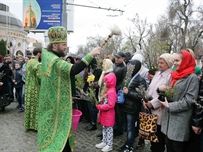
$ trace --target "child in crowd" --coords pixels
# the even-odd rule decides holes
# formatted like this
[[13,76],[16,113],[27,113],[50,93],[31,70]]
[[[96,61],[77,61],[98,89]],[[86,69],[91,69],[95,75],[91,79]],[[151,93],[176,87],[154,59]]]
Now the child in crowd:
[[18,55],[16,59],[18,60],[15,62],[19,62],[20,64],[21,69],[24,63],[25,63],[24,58],[23,56],[19,55],[19,57]]
[[105,74],[103,81],[104,79],[104,86],[101,92],[100,97],[100,104],[96,106],[99,111],[100,111],[99,120],[102,126],[102,132],[103,138],[101,143],[95,145],[96,148],[102,148],[102,151],[105,152],[111,151],[113,148],[113,127],[115,123],[115,112],[114,107],[116,103],[117,98],[116,91],[116,77],[114,73],[110,73],[106,75]]
[[13,74],[12,81],[14,85],[14,87],[16,91],[16,97],[19,104],[18,104],[17,108],[21,109],[20,110],[20,112],[24,111],[22,109],[22,85],[23,87],[22,77],[21,64],[20,62],[16,62],[15,65],[15,69],[13,70]]

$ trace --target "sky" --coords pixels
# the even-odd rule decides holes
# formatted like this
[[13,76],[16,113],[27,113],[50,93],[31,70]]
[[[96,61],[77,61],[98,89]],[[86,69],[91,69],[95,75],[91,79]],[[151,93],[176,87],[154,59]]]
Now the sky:
[[[123,13],[116,11],[107,10],[76,6],[72,6],[74,10],[73,13],[73,20],[69,22],[73,25],[74,32],[68,35],[68,45],[70,49],[70,52],[75,52],[78,45],[85,45],[87,36],[92,36],[99,35],[105,37],[107,37],[110,33],[109,27],[115,24],[123,31],[130,26],[130,22],[127,20],[134,17],[137,12],[142,19],[147,18],[147,21],[151,22],[155,22],[160,15],[164,14],[167,6],[167,0],[109,0],[74,0],[74,4],[98,7],[115,9],[124,11]],[[23,15],[23,0],[0,0],[0,3],[3,3],[9,6],[10,12],[22,21]],[[44,34],[37,34],[31,33],[27,36],[40,40],[44,40]],[[69,13],[69,10],[66,11]]]

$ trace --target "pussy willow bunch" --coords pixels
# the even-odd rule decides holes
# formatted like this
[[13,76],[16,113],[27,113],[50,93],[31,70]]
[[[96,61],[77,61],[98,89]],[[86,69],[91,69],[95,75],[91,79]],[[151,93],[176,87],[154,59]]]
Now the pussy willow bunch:
[[100,57],[100,58],[97,59],[97,63],[96,66],[100,69],[104,69],[102,67],[103,61],[104,59]]
[[135,67],[135,65],[131,64],[127,64],[127,70],[125,78],[123,81],[123,85],[124,87],[128,87],[129,84],[131,79],[132,79],[132,75]]
[[136,87],[136,91],[140,97],[141,98],[146,102],[147,102],[153,99],[152,96],[149,95],[146,90],[144,86],[142,85],[140,85],[140,87],[139,85],[137,89]]
[[104,41],[101,46],[101,48],[106,44],[113,35],[116,35],[121,36],[122,33],[120,29],[117,25],[114,25],[109,28],[111,32],[108,36],[108,38],[104,40]]
[[167,87],[167,90],[166,88],[165,93],[166,97],[171,98],[176,94],[175,91],[174,87],[175,89],[175,85],[173,88],[169,87]]
[[169,86],[171,85],[166,85],[165,88],[164,92],[165,96],[166,98],[167,96],[168,101],[172,101],[173,96],[178,94],[181,92],[176,90],[175,91],[176,85],[174,85],[174,87]]
[[79,97],[80,99],[87,100],[87,95],[82,88],[83,88],[84,84],[83,78],[79,75],[79,74],[75,76],[76,82],[75,80],[76,85],[75,83],[76,87],[76,93]]
[[79,74],[75,76],[76,82],[75,80],[76,84],[76,87],[81,89],[82,87],[83,89],[84,83],[83,79]]
[[[88,87],[88,91],[87,95],[88,101],[89,101],[93,104],[91,105],[97,105],[99,103],[96,97],[96,95],[95,88],[91,86]],[[92,74],[88,76],[87,81],[89,84],[93,82],[95,78],[96,77]]]
[[95,89],[93,87],[89,87],[88,90],[88,97],[87,95],[88,99],[88,101],[89,101],[93,104],[91,105],[95,105],[99,104],[99,103],[96,97]]

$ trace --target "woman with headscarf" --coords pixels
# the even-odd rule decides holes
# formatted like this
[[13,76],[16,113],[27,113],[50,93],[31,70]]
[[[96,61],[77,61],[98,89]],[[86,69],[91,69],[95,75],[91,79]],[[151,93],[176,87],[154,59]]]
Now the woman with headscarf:
[[[141,62],[137,60],[130,60],[127,65],[127,73],[128,73],[129,70],[133,70],[132,72],[131,79],[128,85],[128,86],[123,87],[123,91],[125,98],[125,100],[123,104],[119,105],[121,110],[123,111],[125,119],[126,119],[126,128],[127,136],[125,144],[120,148],[119,152],[123,152],[127,151],[132,152],[133,150],[133,145],[135,140],[136,134],[135,123],[138,119],[139,113],[141,109],[141,98],[136,89],[137,88],[142,85],[146,90],[147,86],[146,82],[144,78],[140,76],[139,71],[141,67]],[[133,65],[134,69],[131,68],[133,67],[129,65]],[[127,74],[125,75],[128,76]]]
[[171,68],[173,65],[174,60],[172,55],[168,53],[163,53],[158,59],[158,67],[159,71],[155,74],[147,90],[148,95],[152,97],[153,99],[150,101],[143,102],[145,108],[147,108],[151,110],[152,114],[156,114],[158,116],[157,125],[157,129],[156,136],[158,137],[158,141],[160,142],[151,142],[151,146],[150,148],[152,152],[164,152],[165,148],[165,137],[163,133],[161,132],[161,128],[162,110],[162,104],[161,104],[159,99],[158,98],[157,88],[162,85],[166,85],[170,79],[172,70]]
[[[193,56],[186,50],[182,50],[174,55],[174,66],[176,67],[176,71],[171,72],[171,78],[170,83],[172,92],[169,97],[170,99],[169,101],[165,96],[165,101],[160,103],[164,106],[161,124],[161,131],[164,133],[167,150],[167,152],[185,152],[185,143],[189,140],[191,131],[191,120],[193,109],[193,101],[197,99],[199,87],[199,82],[198,78],[196,74],[194,74],[196,64]],[[167,92],[167,87],[160,86],[158,90]]]
[[[202,69],[196,64],[194,73],[198,76],[199,79],[201,79],[202,73]],[[194,60],[196,58],[195,54],[193,50],[189,48],[185,49],[187,51],[194,57]],[[175,66],[173,66],[172,69],[173,71],[176,70]]]
[[146,81],[148,86],[150,84],[150,80],[148,79],[149,69],[144,66],[144,60],[145,60],[143,55],[139,54],[140,53],[135,53],[133,57],[132,58],[132,59],[139,60],[141,63],[142,64],[140,70],[139,69],[139,73]]

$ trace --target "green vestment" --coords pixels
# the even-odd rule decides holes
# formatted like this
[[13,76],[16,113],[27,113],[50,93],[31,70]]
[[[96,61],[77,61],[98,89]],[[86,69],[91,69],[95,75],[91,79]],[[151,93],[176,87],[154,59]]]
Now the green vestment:
[[[69,143],[72,150],[73,150],[74,144],[73,134],[72,127],[72,109],[71,80],[70,73],[72,64],[68,63],[60,58],[54,54],[43,49],[42,54],[42,72],[40,92],[39,100],[38,121],[38,144],[40,152],[62,152],[67,141],[69,138]],[[83,61],[83,62],[87,63],[93,59],[90,56],[91,60]]]
[[29,61],[26,66],[26,74],[25,91],[25,117],[24,124],[25,130],[32,129],[37,131],[38,123],[37,117],[38,115],[38,101],[39,97],[40,81],[40,75],[41,65],[36,58],[34,58]]

